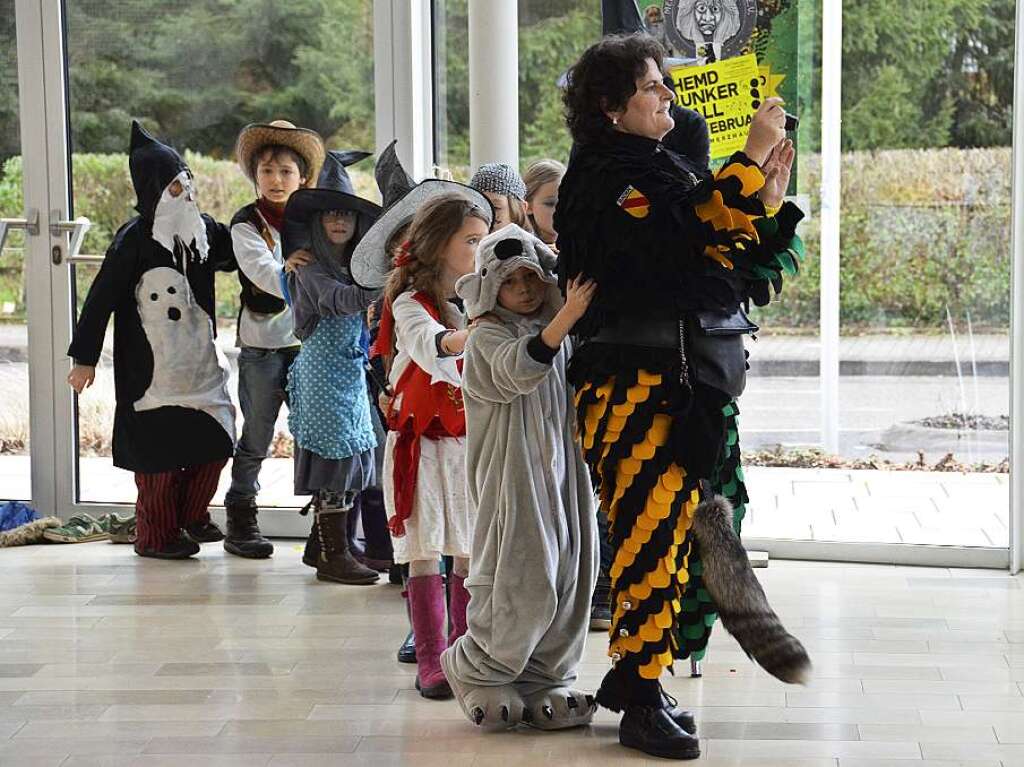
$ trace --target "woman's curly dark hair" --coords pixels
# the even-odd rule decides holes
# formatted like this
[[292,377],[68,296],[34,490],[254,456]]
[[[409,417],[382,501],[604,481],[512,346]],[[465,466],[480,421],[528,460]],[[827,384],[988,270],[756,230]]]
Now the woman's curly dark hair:
[[636,80],[646,73],[647,59],[654,59],[660,70],[665,56],[664,49],[658,41],[645,34],[610,35],[586,50],[568,72],[568,83],[563,95],[566,122],[574,141],[582,144],[594,141],[611,128],[611,122],[604,110],[615,111],[623,108],[636,91]]

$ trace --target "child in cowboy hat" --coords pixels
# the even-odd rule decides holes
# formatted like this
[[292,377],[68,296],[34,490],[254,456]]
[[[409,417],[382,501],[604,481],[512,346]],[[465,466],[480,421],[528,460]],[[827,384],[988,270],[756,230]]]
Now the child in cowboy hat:
[[289,426],[295,440],[295,494],[312,495],[315,519],[303,560],[317,569],[317,579],[357,585],[375,583],[379,573],[358,561],[350,547],[349,520],[359,494],[376,483],[374,453],[377,443],[365,377],[363,341],[367,333],[365,312],[380,291],[364,289],[352,283],[349,266],[353,248],[380,213],[380,206],[356,196],[345,166],[369,156],[366,152],[329,152],[316,188],[296,191],[286,205],[283,244],[285,254],[302,253],[310,261],[287,274],[287,296],[293,311],[296,334],[304,343],[288,374]]
[[238,320],[239,368],[239,399],[245,423],[232,465],[232,484],[225,498],[228,528],[223,547],[230,553],[249,558],[266,558],[273,553],[273,545],[261,535],[256,520],[259,471],[274,435],[274,426],[281,404],[286,401],[287,371],[299,352],[299,341],[294,332],[292,313],[284,301],[282,280],[285,266],[281,248],[281,231],[285,206],[293,191],[315,184],[325,157],[324,142],[318,134],[281,119],[267,124],[251,124],[241,131],[235,149],[242,171],[255,184],[257,200],[238,211],[231,222],[232,243],[239,268],[242,306]]

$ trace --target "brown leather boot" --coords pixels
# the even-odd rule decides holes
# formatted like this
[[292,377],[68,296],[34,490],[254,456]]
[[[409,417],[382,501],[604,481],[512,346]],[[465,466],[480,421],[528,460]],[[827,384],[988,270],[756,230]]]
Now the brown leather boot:
[[319,557],[317,561],[317,579],[353,585],[367,585],[375,583],[379,576],[377,572],[359,563],[349,549],[347,520],[350,509],[317,504],[315,524],[320,544]]

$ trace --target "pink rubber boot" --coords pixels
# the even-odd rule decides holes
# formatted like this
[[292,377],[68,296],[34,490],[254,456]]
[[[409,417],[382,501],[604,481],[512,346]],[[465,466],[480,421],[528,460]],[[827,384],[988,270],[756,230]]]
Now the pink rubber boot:
[[465,578],[453,573],[450,576],[448,616],[449,615],[450,632],[448,638],[448,647],[454,645],[455,641],[467,631],[467,607],[471,596],[465,586]]
[[423,697],[431,699],[448,699],[452,697],[452,692],[440,665],[440,655],[446,648],[445,626],[446,616],[444,587],[442,575],[435,575],[410,577],[407,583],[407,589],[415,638],[418,669],[416,686]]

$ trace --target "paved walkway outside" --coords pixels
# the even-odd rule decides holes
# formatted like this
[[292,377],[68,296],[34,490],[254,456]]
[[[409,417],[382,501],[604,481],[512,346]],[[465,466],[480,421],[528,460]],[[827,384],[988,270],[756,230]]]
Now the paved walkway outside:
[[[827,470],[748,467],[746,472],[751,500],[743,534],[753,538],[766,538],[867,543],[902,543],[993,547],[1008,547],[1009,488],[1007,475]],[[136,495],[132,474],[112,468],[109,459],[81,459],[83,501],[132,503]],[[288,459],[268,459],[261,477],[264,489],[259,498],[260,506],[302,506],[308,499],[291,496],[292,462]],[[29,493],[29,458],[20,456],[0,457],[0,488],[21,498]],[[225,471],[214,501],[220,503],[228,486],[229,474]]]
[[[938,372],[937,367],[947,368],[959,358],[964,374],[970,374],[972,359],[979,365],[979,374],[997,374],[1008,365],[1010,344],[1006,334],[980,334],[971,339],[959,332],[954,345],[949,333],[939,335],[845,335],[840,340],[840,357],[846,374],[902,374]],[[779,375],[809,374],[800,370],[816,370],[821,351],[818,337],[764,334],[748,345],[754,370]],[[25,325],[0,323],[0,361],[24,361],[27,334]],[[235,326],[227,325],[218,329],[220,345],[227,351],[234,350]],[[106,340],[108,351],[112,345],[112,333],[108,332]]]

